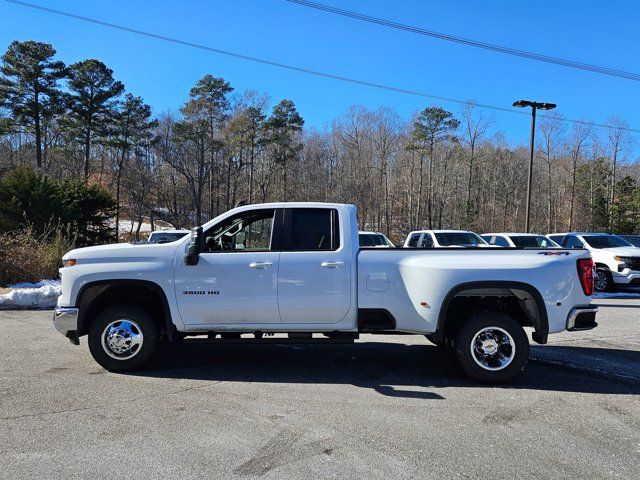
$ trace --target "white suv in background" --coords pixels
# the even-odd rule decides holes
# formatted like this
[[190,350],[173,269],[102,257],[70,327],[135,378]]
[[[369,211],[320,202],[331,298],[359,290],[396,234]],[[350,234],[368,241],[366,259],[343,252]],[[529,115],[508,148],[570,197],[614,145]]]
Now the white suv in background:
[[595,287],[597,291],[611,291],[617,286],[631,286],[640,284],[640,249],[616,235],[604,233],[572,232],[571,233],[551,234],[547,236],[565,248],[584,248],[590,251],[596,268]]
[[561,248],[558,244],[544,235],[532,233],[486,233],[480,236],[489,244],[502,247],[521,248]]
[[457,247],[490,247],[490,245],[474,232],[461,230],[421,230],[410,232],[407,236],[404,243],[404,247],[417,248],[434,248]]

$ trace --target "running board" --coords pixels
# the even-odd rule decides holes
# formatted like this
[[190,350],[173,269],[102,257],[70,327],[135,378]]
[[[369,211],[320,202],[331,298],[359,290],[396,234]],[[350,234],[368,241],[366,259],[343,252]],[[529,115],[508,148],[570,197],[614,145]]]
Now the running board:
[[206,337],[201,336],[190,338],[191,337],[184,338],[184,342],[203,344],[276,344],[353,344],[355,340],[359,338],[359,334],[344,333],[330,334],[330,336],[314,337],[310,334],[306,336],[297,333],[287,337],[275,337],[271,336],[253,337],[222,337],[218,335],[211,334]]

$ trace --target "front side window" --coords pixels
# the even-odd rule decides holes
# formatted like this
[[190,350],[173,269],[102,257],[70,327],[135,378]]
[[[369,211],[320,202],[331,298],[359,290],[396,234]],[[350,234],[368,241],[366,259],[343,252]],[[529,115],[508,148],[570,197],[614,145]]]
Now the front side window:
[[340,247],[338,220],[338,213],[336,209],[320,208],[293,208],[288,211],[289,236],[285,250],[294,251],[336,250]]
[[266,251],[270,250],[273,229],[274,209],[244,212],[229,218],[205,231],[205,245],[204,252],[257,251]]

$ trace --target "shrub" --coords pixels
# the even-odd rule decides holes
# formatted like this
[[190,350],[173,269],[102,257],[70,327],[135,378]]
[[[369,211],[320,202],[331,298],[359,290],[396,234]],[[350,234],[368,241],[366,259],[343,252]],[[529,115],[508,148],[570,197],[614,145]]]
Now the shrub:
[[13,231],[29,227],[32,233],[44,235],[52,223],[65,226],[64,233],[75,238],[76,244],[80,246],[104,243],[112,239],[113,234],[108,225],[109,218],[114,214],[115,203],[110,193],[99,185],[89,184],[79,179],[54,180],[46,176],[36,173],[31,169],[21,167],[8,172],[0,180],[0,231]]
[[68,234],[59,226],[46,228],[44,233],[37,233],[31,225],[22,230],[0,234],[0,285],[5,285],[23,282],[37,282],[43,279],[58,279],[58,269],[61,265],[61,256],[73,247],[73,243]]

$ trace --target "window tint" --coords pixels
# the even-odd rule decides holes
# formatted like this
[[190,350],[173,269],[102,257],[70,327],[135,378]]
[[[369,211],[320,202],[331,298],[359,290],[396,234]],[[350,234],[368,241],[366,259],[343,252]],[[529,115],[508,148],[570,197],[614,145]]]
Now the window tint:
[[359,243],[361,247],[370,247],[383,246],[387,247],[389,246],[393,246],[386,238],[384,235],[376,233],[367,233],[363,234],[359,234]]
[[426,233],[425,233],[421,241],[420,242],[420,248],[432,248],[433,246],[433,240],[430,234]]
[[591,235],[584,235],[583,237],[586,242],[593,248],[599,249],[604,248],[627,247],[634,246],[625,240],[615,235],[603,235],[599,236]]
[[189,234],[189,232],[179,233],[157,233],[153,232],[149,241],[151,243],[167,243],[175,241],[180,239]]
[[329,250],[336,250],[339,246],[339,240],[338,215],[336,210],[323,208],[294,208],[289,210],[290,214],[289,217],[290,241],[287,250],[298,251]]
[[559,245],[562,245],[564,237],[563,235],[549,235],[548,238],[555,242]]
[[413,234],[412,234],[408,244],[408,247],[414,247],[414,248],[418,246],[418,241],[420,237],[421,234],[419,233],[415,233]]
[[444,247],[447,246],[475,246],[485,243],[480,237],[470,232],[443,232],[439,233],[434,233],[439,244]]
[[510,245],[509,243],[504,237],[500,236],[495,236],[494,238],[494,242],[491,244],[497,245],[503,247],[510,247]]
[[637,247],[640,247],[640,236],[622,236],[624,239],[633,245]]
[[243,251],[265,251],[270,249],[273,226],[274,209],[244,212],[225,220],[205,231],[205,245],[204,252]]
[[572,248],[576,247],[583,248],[584,246],[580,240],[577,237],[573,236],[567,236],[566,241],[566,245],[564,245],[568,248]]
[[544,248],[557,247],[549,239],[543,236],[515,236],[511,235],[510,237],[513,242],[517,247],[532,248]]

